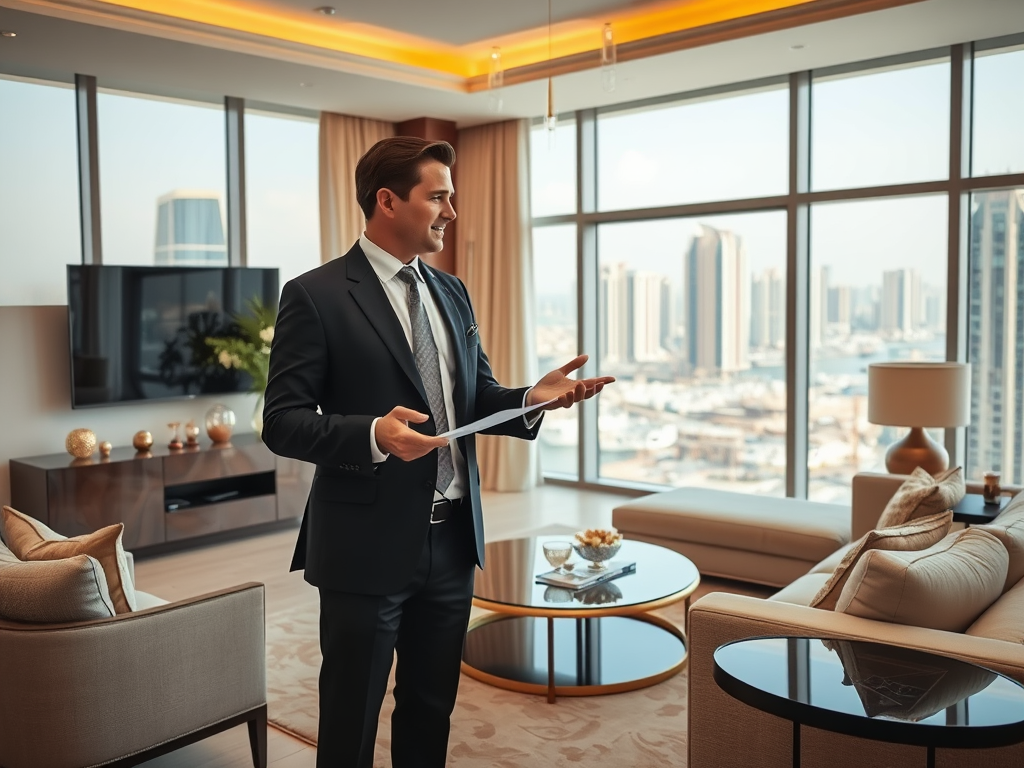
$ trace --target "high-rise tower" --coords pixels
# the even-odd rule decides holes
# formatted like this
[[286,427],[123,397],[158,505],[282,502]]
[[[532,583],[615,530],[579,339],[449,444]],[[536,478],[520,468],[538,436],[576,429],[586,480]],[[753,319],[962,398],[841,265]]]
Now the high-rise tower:
[[741,239],[733,233],[702,225],[702,233],[693,239],[684,259],[684,285],[687,349],[687,358],[692,368],[721,372],[731,372],[749,368],[750,302],[750,282],[745,251]]
[[228,260],[224,226],[221,212],[220,195],[215,192],[188,190],[175,190],[158,198],[157,222],[154,261],[155,265],[196,266],[228,266]]

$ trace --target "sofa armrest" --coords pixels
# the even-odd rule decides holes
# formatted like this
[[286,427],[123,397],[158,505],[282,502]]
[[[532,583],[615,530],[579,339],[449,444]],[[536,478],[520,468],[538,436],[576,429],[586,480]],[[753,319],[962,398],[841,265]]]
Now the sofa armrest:
[[[1024,645],[948,632],[875,621],[844,614],[726,593],[710,593],[692,605],[689,616],[689,730],[690,768],[746,768],[751,765],[774,768],[791,765],[792,726],[786,721],[758,711],[735,700],[719,688],[713,678],[713,655],[716,648],[727,642],[755,636],[800,636],[860,640],[904,646],[967,660],[1024,682]],[[809,764],[828,764],[832,768],[852,768],[875,764],[875,753],[884,756],[878,765],[916,764],[922,757],[910,747],[887,745],[807,729],[804,756]],[[1013,760],[1004,763],[999,750],[982,750],[992,765],[1020,765],[1024,750],[1021,746],[1007,749]],[[736,740],[735,733],[744,733],[743,740]]]
[[[0,765],[63,767],[94,764],[131,754],[266,704],[264,585],[252,582],[228,589],[111,618],[65,625],[0,624],[0,722],[4,723],[0,744]],[[58,739],[53,727],[61,723]]]

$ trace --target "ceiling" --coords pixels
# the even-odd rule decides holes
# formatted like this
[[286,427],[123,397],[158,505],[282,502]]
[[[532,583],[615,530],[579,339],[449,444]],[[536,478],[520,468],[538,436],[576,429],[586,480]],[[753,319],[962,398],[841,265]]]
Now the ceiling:
[[[541,116],[546,105],[545,71],[528,81],[503,87],[501,112],[495,112],[488,91],[471,92],[467,76],[438,66],[411,65],[382,54],[381,58],[125,7],[129,0],[108,3],[95,0],[0,0],[0,30],[14,30],[18,37],[0,37],[0,73],[68,79],[74,72],[97,76],[100,86],[216,101],[225,95],[312,111],[326,110],[397,122],[423,116],[454,120],[461,127],[509,118]],[[577,54],[576,70],[555,77],[555,106],[561,112],[613,104],[1010,34],[1024,31],[1023,0],[923,0],[871,12],[738,37],[697,45],[641,57],[644,40],[619,47],[639,58],[619,57],[615,91],[604,91],[595,52],[593,66]],[[516,39],[538,45],[547,41],[545,0],[511,3],[506,0],[379,0],[363,4],[335,2],[336,16],[325,17],[300,0],[181,0],[174,3],[147,3],[179,8],[222,6],[280,23],[355,25],[387,38],[394,44],[464,55],[466,51]],[[654,0],[552,0],[552,16],[567,28],[599,28],[605,18],[621,19],[625,28],[670,7]],[[691,0],[669,4],[678,25],[679,13],[697,6],[721,16],[736,9],[814,3],[803,0]]]

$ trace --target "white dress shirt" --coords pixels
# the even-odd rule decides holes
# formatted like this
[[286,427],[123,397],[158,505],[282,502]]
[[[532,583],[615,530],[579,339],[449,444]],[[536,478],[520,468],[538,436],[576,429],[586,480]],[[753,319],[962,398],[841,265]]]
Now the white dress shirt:
[[[408,306],[408,287],[397,275],[405,264],[369,240],[364,233],[359,240],[359,244],[380,281],[402,327],[410,347],[414,352],[411,322]],[[410,264],[423,288],[420,292],[421,302],[426,311],[438,352],[442,387],[449,429],[458,427],[453,398],[453,379],[455,372],[455,360],[449,335],[444,331],[447,327],[439,311],[420,271],[420,259],[417,255]],[[466,463],[457,442],[453,439],[450,443],[455,475],[443,498],[454,499],[463,497],[467,491],[467,472]],[[380,450],[375,438],[375,427],[381,417],[376,417],[371,424],[370,435],[371,456],[374,463],[382,463],[390,455]],[[535,412],[523,417],[526,428],[533,429],[543,412]],[[524,393],[522,404],[525,408],[530,390]],[[435,489],[435,501],[442,498],[442,494]]]
[[[455,358],[446,324],[436,305],[420,271],[420,260],[417,255],[408,266],[413,268],[420,286],[421,303],[426,311],[438,352],[442,388],[449,429],[458,427],[453,397],[453,378],[455,374]],[[359,244],[380,281],[402,327],[409,345],[413,349],[412,328],[408,305],[408,286],[396,275],[406,265],[368,239],[364,233],[360,238]],[[449,499],[460,498],[466,494],[468,485],[466,463],[455,440],[449,442],[451,447],[454,470],[454,477],[445,495]],[[379,416],[371,424],[370,445],[373,462],[378,463],[385,461],[389,454],[382,453],[375,439],[375,429]],[[435,490],[435,500],[441,498],[441,494]]]

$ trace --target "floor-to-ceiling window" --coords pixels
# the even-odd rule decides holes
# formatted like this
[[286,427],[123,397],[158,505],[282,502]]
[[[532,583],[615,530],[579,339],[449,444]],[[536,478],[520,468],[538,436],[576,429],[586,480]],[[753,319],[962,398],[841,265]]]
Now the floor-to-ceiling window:
[[[318,122],[316,112],[263,106],[247,110],[241,99],[230,100],[243,120],[242,141],[229,142],[228,111],[221,101],[199,102],[162,95],[99,89],[94,78],[68,75],[66,83],[0,73],[0,229],[6,277],[0,283],[0,305],[64,304],[67,299],[64,264],[76,264],[225,266],[229,263],[228,158],[232,156],[248,223],[232,263],[280,269],[280,283],[319,265]],[[89,223],[89,237],[100,236],[83,247],[81,221]],[[81,193],[81,184],[97,184],[99,195]]]
[[246,109],[245,114],[245,152],[247,248],[247,265],[255,267],[279,267],[279,284],[320,265],[318,160],[318,123],[317,118]]
[[1003,483],[1024,483],[1024,302],[1024,181],[1017,180],[1006,186],[1005,177],[1024,172],[1024,97],[1024,45],[981,47],[974,59],[970,170],[977,183],[986,185],[969,195],[968,214],[970,224],[966,349],[972,369],[971,423],[967,430],[967,467],[969,476],[976,477],[989,470],[1001,472]]
[[[537,278],[538,307],[553,306],[544,293],[562,292],[558,324],[568,352],[571,338],[595,359],[589,374],[612,374],[618,379],[560,437],[560,453],[541,451],[544,473],[585,482],[643,487],[698,486],[835,501],[848,500],[853,473],[884,468],[884,450],[903,430],[867,421],[867,368],[873,361],[970,359],[973,368],[972,425],[966,430],[934,430],[973,479],[991,468],[1020,483],[1024,453],[1024,280],[1017,299],[1017,269],[1024,269],[1024,99],[1024,39],[1005,40],[957,46],[644,102],[575,113],[571,119],[573,146],[536,124],[531,145],[534,240],[538,264],[576,265],[556,286]],[[542,311],[537,339],[552,336]],[[789,374],[801,385],[798,393],[787,388]],[[797,306],[804,313],[789,327]]]
[[64,304],[67,299],[65,265],[81,260],[77,154],[75,124],[75,93],[71,84],[5,76],[0,76],[0,256],[3,266],[3,276],[0,280],[0,305],[31,305]]
[[225,118],[222,104],[193,102],[129,93],[100,90],[97,99],[103,263],[123,265],[161,265],[228,266],[225,208],[226,186]]

